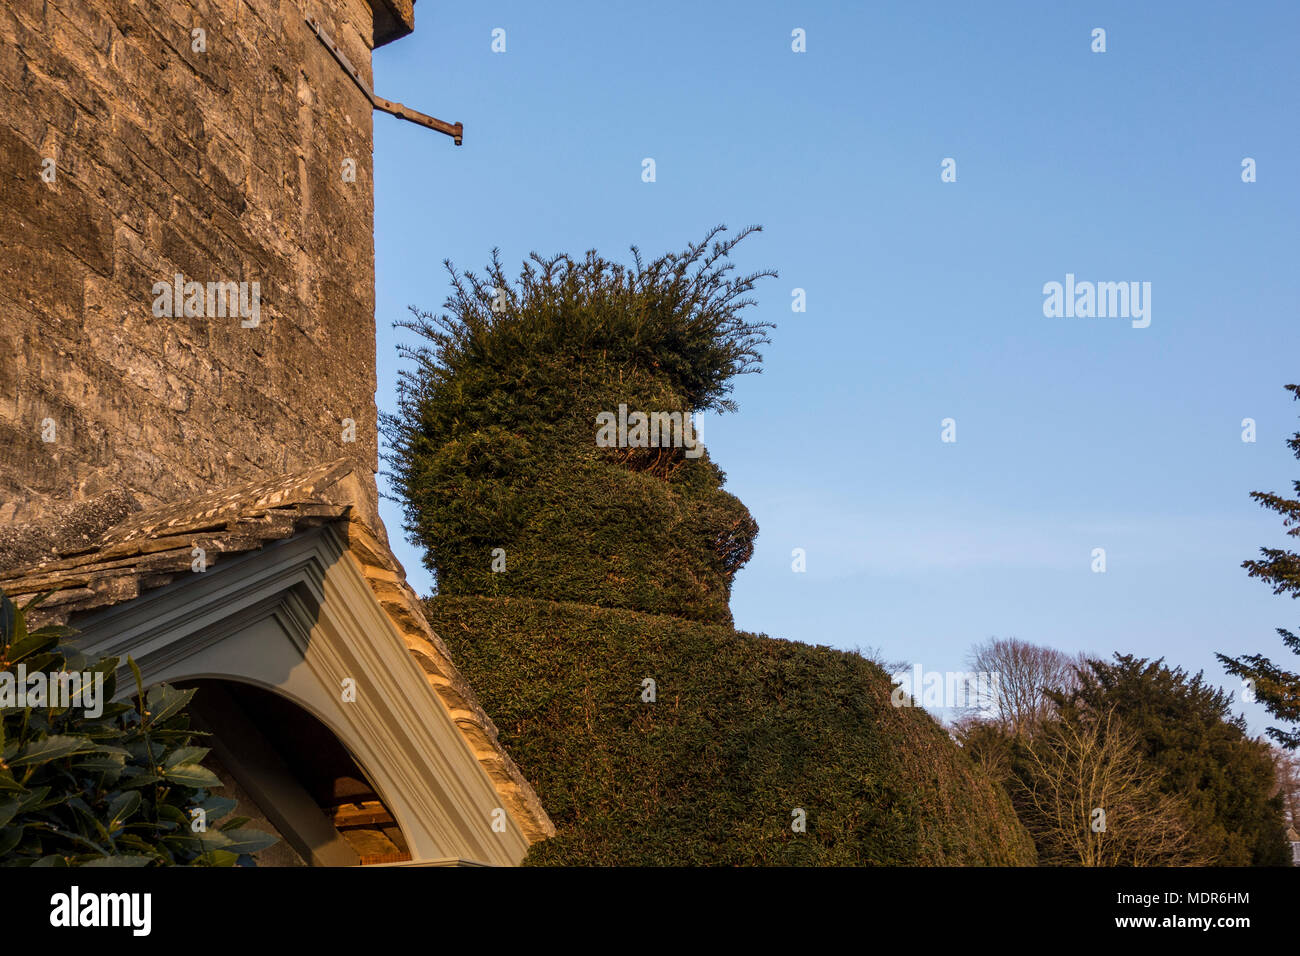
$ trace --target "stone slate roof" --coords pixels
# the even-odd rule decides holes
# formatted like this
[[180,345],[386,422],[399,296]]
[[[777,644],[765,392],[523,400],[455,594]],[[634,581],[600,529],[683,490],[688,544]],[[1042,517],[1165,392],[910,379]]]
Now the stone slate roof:
[[0,588],[21,604],[25,596],[53,591],[29,616],[33,624],[67,624],[72,615],[120,603],[191,573],[193,547],[205,549],[209,568],[219,564],[221,556],[249,552],[301,530],[347,516],[350,505],[327,502],[318,495],[352,469],[350,464],[338,463],[263,482],[251,483],[214,494],[131,514],[90,540],[55,546],[55,555],[0,572]]
[[42,520],[25,523],[8,523],[4,508],[0,507],[0,574],[20,566],[28,566],[55,559],[64,554],[95,546],[104,531],[142,509],[141,504],[129,490],[114,489],[100,495],[73,502],[52,502],[44,504]]
[[405,571],[381,538],[361,518],[365,487],[351,462],[343,459],[300,472],[258,481],[132,514],[97,535],[77,535],[75,544],[59,547],[48,557],[0,571],[0,588],[20,605],[39,593],[53,592],[27,614],[32,625],[74,623],[77,615],[129,601],[144,592],[192,575],[193,548],[204,548],[208,569],[220,568],[222,558],[250,552],[320,525],[331,524],[359,565],[376,597],[452,717],[530,842],[552,835],[555,830],[532,789],[498,741],[496,729],[461,676],[443,644],[425,620],[418,597],[405,581]]

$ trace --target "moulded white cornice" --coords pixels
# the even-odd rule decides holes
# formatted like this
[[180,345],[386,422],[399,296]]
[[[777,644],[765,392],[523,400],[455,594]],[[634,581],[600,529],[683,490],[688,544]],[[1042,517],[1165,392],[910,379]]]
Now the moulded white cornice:
[[[133,681],[124,663],[129,654],[141,668],[146,684],[212,677],[245,682],[282,694],[320,719],[354,756],[401,827],[415,863],[456,859],[503,865],[517,864],[527,852],[529,842],[511,813],[496,813],[503,801],[443,701],[439,698],[371,589],[357,561],[328,524],[194,574],[80,621],[76,644],[92,656],[121,657],[120,693],[133,693]],[[356,680],[356,702],[342,701],[342,682],[346,677]]]

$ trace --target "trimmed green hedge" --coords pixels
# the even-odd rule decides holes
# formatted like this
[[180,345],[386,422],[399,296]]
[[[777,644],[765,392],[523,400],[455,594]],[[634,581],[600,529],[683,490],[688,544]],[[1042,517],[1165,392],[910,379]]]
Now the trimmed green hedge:
[[[535,845],[527,862],[542,865],[688,865],[1033,864],[1036,854],[1002,790],[982,775],[924,710],[890,705],[891,680],[881,668],[857,654],[774,639],[675,617],[527,599],[436,597],[426,603],[429,618],[497,725],[502,741],[534,786],[557,827],[557,837]],[[806,833],[792,832],[794,809],[806,811]],[[643,679],[656,682],[657,701],[643,702]]]
[[[730,252],[753,228],[723,240],[720,227],[684,251],[625,266],[590,252],[584,258],[533,256],[516,277],[507,276],[495,254],[485,276],[451,271],[453,291],[442,314],[419,312],[401,325],[419,334],[418,345],[402,350],[413,364],[402,371],[397,414],[382,416],[393,483],[405,506],[405,529],[436,577],[438,593],[570,601],[654,613],[668,612],[708,623],[730,624],[729,595],[734,575],[751,556],[758,526],[742,503],[723,489],[725,474],[683,435],[679,425],[674,442],[635,429],[613,448],[602,415],[685,414],[733,410],[733,378],[758,368],[769,325],[744,320],[754,283],[771,272],[733,276]],[[508,574],[493,566],[494,553],[505,557]]]
[[[685,447],[651,448],[631,439],[609,448],[606,414],[732,411],[734,377],[758,369],[769,324],[745,320],[755,283],[771,271],[734,275],[730,253],[754,228],[724,239],[720,227],[684,251],[622,265],[590,252],[584,258],[534,256],[511,278],[495,253],[484,276],[451,271],[452,291],[441,314],[418,312],[404,326],[420,336],[402,376],[397,414],[383,416],[394,485],[405,506],[406,529],[438,581],[428,614],[560,831],[534,848],[528,862],[540,864],[1032,864],[1035,853],[1004,792],[982,775],[923,710],[892,708],[889,676],[858,655],[734,632],[728,599],[734,576],[752,554],[758,526],[707,453],[690,458]],[[656,681],[657,701],[642,702],[645,678]],[[791,829],[798,809],[806,815],[806,833]]]

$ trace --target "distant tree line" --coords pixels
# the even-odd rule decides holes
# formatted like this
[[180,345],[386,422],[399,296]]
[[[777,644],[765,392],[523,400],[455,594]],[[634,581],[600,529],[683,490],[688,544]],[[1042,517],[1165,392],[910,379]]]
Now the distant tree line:
[[1107,660],[1090,657],[1072,658],[1056,650],[1013,639],[1000,639],[978,646],[971,655],[973,668],[1000,674],[997,701],[959,720],[954,732],[969,755],[1007,789],[1020,820],[1034,839],[1041,864],[1095,866],[1208,865],[1285,865],[1291,856],[1285,839],[1284,808],[1273,751],[1265,741],[1249,738],[1244,719],[1231,712],[1231,695],[1180,668],[1120,653]]

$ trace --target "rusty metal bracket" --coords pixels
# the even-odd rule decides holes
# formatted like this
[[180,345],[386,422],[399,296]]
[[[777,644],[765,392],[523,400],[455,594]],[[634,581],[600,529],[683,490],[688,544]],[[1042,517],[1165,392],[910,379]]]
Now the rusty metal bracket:
[[335,44],[316,18],[308,16],[303,18],[322,43],[371,103],[373,108],[386,112],[399,118],[407,120],[452,137],[456,146],[462,145],[463,135],[463,125],[459,122],[451,124],[411,109],[400,103],[388,100],[375,94],[365,82],[358,71],[339,48]]

